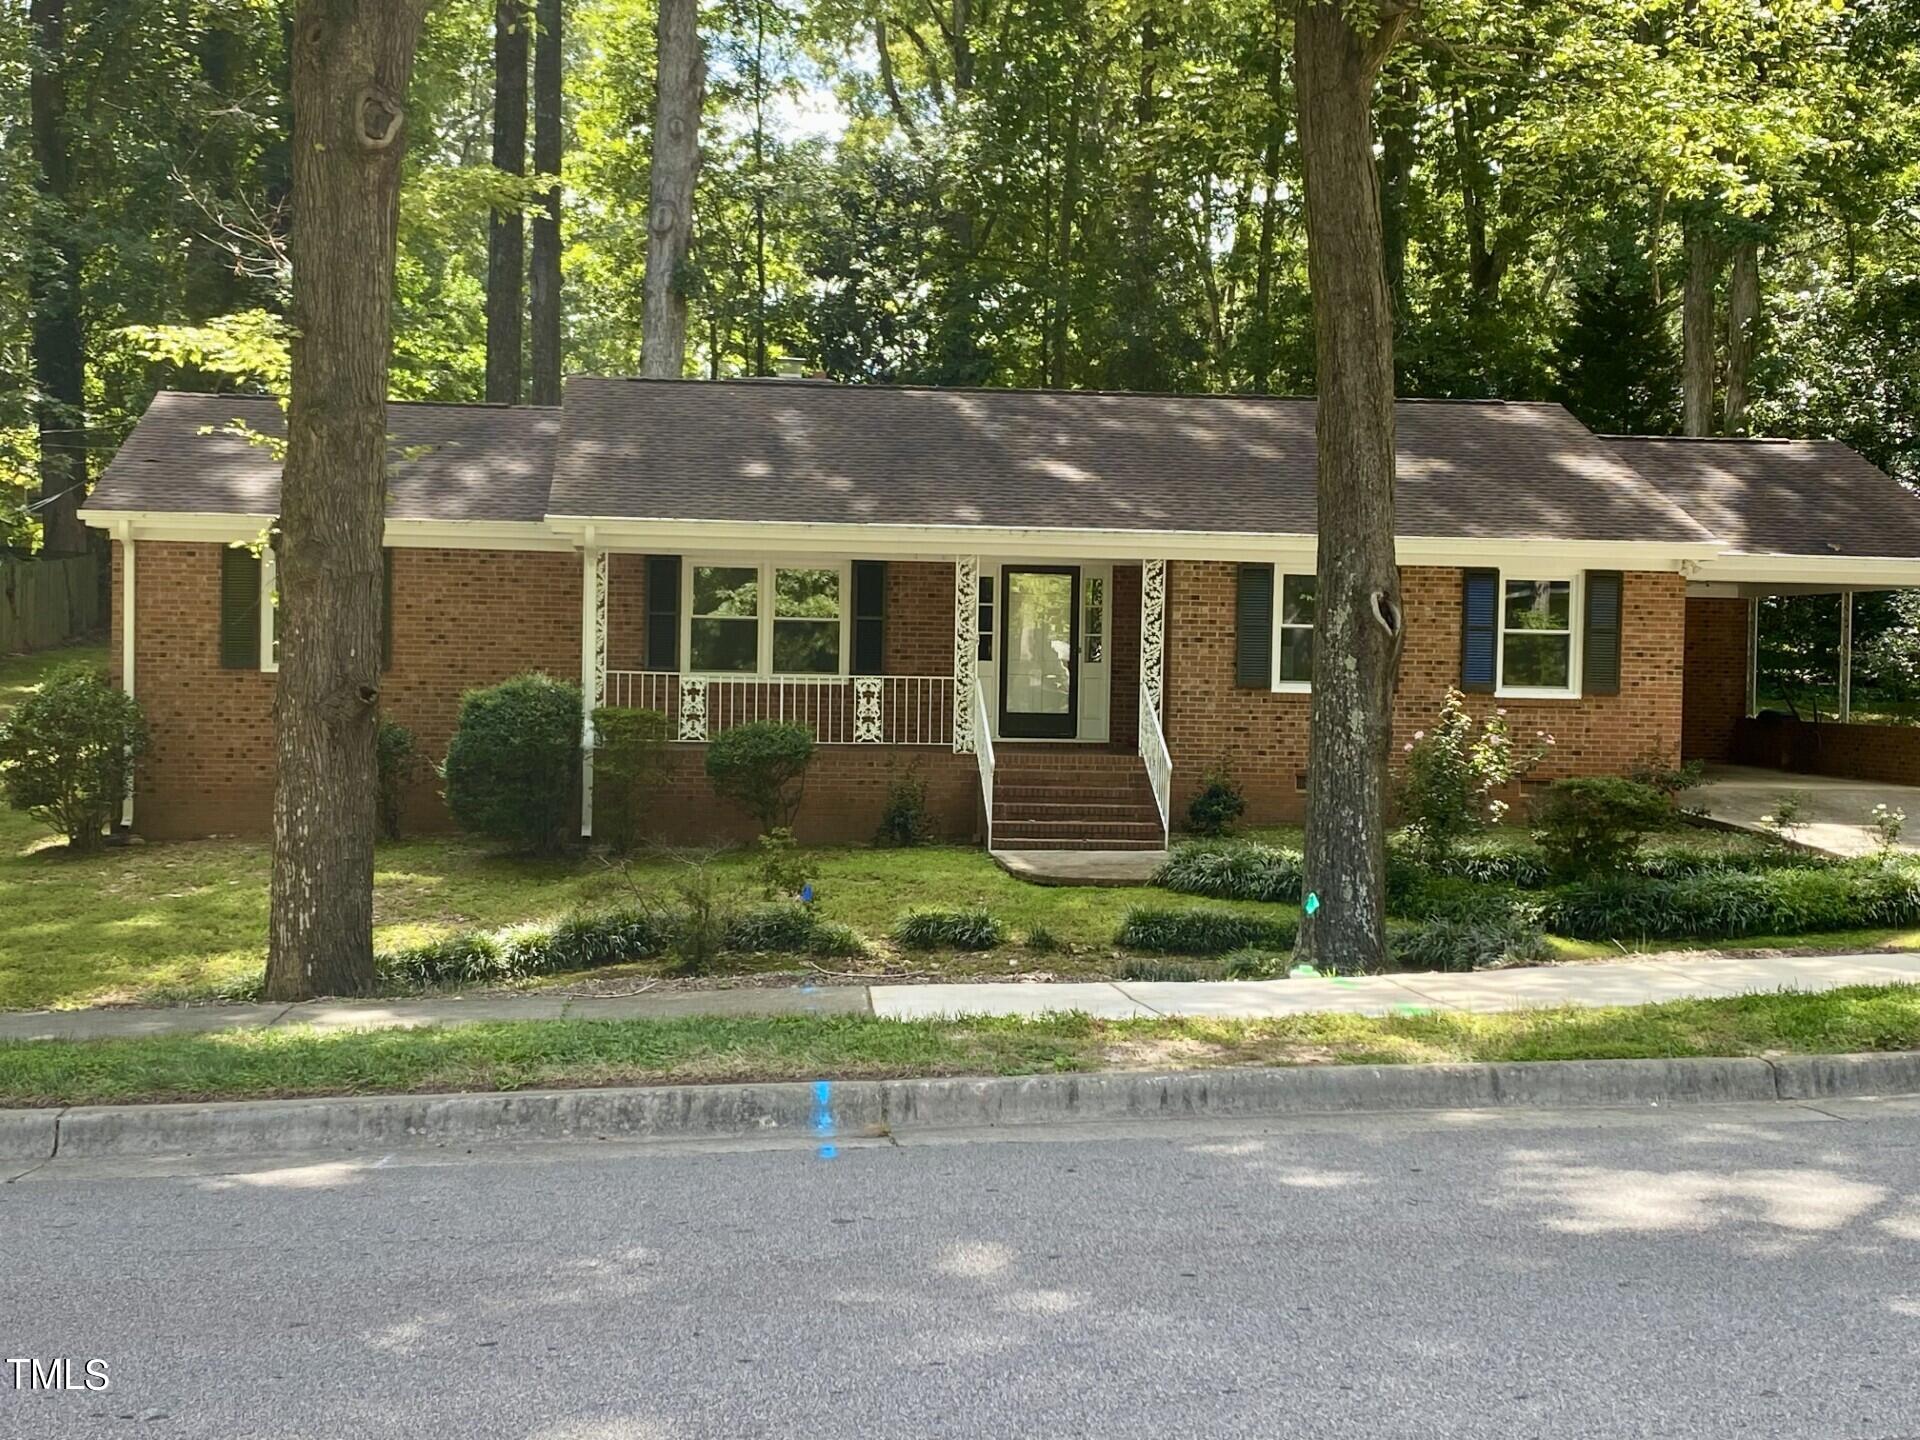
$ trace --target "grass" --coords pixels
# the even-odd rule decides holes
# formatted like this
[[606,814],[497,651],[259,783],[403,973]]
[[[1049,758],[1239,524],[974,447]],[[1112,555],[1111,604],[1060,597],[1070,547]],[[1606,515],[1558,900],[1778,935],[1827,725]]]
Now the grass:
[[664,1083],[940,1075],[992,1075],[1318,1063],[1362,1064],[1833,1053],[1920,1048],[1920,987],[1896,986],[1674,1002],[1642,1007],[1552,1009],[1496,1014],[1439,1013],[1383,1017],[1319,1014],[1255,1021],[1175,1020],[1102,1021],[1076,1014],[1042,1018],[908,1021],[822,1016],[622,1022],[543,1021],[407,1030],[321,1032],[307,1027],[130,1040],[0,1043],[0,1107]]

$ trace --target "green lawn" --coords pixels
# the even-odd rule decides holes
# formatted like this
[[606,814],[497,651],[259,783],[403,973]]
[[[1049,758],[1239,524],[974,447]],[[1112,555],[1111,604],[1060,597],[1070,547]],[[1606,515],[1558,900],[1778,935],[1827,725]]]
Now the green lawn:
[[1258,1021],[1151,1020],[1103,1021],[1082,1016],[906,1022],[860,1017],[794,1017],[626,1022],[543,1021],[411,1030],[320,1032],[307,1027],[122,1041],[0,1043],[0,1106],[14,1106],[694,1082],[1045,1072],[1319,1063],[1398,1063],[1830,1053],[1920,1048],[1920,987],[1895,986],[1676,1002],[1636,1008],[1558,1009],[1484,1015],[1440,1013],[1379,1018],[1322,1014]]

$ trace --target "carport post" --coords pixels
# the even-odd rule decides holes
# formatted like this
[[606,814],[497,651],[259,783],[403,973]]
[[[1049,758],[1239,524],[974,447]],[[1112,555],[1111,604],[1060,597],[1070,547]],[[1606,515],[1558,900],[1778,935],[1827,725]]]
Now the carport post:
[[1750,718],[1756,715],[1758,710],[1758,644],[1760,601],[1757,596],[1749,599],[1746,653],[1746,698],[1745,713]]
[[1841,723],[1849,723],[1851,715],[1851,681],[1853,641],[1853,593],[1850,589],[1840,592],[1840,616],[1838,718]]

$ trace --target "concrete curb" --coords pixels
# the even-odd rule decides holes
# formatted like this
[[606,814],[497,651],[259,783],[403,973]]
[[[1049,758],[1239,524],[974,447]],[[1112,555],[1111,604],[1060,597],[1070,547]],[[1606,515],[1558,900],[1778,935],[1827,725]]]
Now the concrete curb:
[[0,1111],[0,1161],[128,1157],[174,1154],[229,1155],[595,1139],[623,1140],[809,1136],[823,1140],[936,1130],[1146,1119],[1276,1117],[1307,1114],[1513,1108],[1564,1108],[1727,1103],[1920,1094],[1920,1052],[1767,1059],[1745,1058],[1231,1069],[1173,1074],[1126,1072],[1085,1075],[652,1087]]

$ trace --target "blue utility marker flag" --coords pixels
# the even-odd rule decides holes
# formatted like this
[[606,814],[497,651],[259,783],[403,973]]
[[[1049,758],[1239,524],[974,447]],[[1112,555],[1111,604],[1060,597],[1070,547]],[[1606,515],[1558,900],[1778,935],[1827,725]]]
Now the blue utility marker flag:
[[1305,898],[1303,909],[1307,915],[1312,916],[1320,907],[1320,901],[1316,892],[1309,892]]
[[800,893],[800,899],[803,904],[808,904],[812,903],[814,896],[813,887],[809,881],[803,885],[802,891]]

